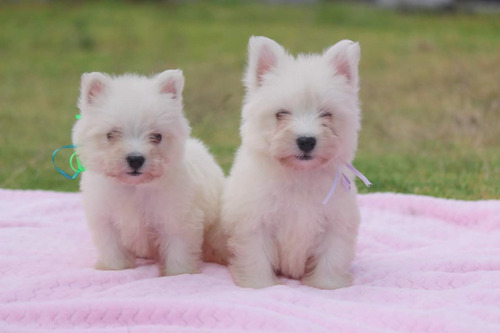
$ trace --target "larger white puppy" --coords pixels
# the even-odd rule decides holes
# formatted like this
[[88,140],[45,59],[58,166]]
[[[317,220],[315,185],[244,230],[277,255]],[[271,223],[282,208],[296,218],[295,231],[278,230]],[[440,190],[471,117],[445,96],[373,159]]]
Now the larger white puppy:
[[220,197],[224,179],[223,172],[201,142],[190,138],[190,127],[183,113],[182,96],[184,78],[181,70],[170,70],[150,78],[133,75],[113,77],[100,73],[83,74],[79,104],[81,116],[73,128],[73,143],[86,170],[82,175],[81,186],[86,216],[98,254],[97,268],[117,270],[133,267],[136,257],[155,258],[159,260],[162,275],[171,275],[197,272],[201,254],[204,230],[218,220],[220,205]]
[[[234,280],[239,286],[259,288],[278,284],[277,274],[302,280],[305,284],[319,288],[331,289],[349,286],[352,281],[349,266],[354,256],[359,220],[359,212],[356,197],[357,192],[353,181],[354,175],[347,166],[354,158],[360,126],[360,111],[358,97],[358,66],[360,55],[359,44],[346,40],[340,41],[320,55],[300,55],[295,59],[274,41],[263,37],[252,37],[249,42],[249,58],[245,81],[247,92],[243,108],[241,130],[242,144],[238,152],[223,196],[222,221],[229,238],[229,246],[233,255],[230,261],[230,269]],[[344,185],[352,181],[352,186],[337,186],[332,196],[325,201],[337,173],[343,177]]]

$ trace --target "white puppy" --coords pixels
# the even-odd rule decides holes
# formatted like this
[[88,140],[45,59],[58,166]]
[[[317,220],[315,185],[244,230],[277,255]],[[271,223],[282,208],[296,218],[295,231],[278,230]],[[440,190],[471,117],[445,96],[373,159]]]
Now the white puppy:
[[204,230],[218,219],[223,178],[223,172],[200,141],[189,138],[190,128],[183,113],[182,96],[184,78],[181,70],[169,70],[151,78],[132,75],[113,77],[100,73],[83,74],[79,104],[81,116],[73,128],[73,143],[86,170],[82,175],[81,186],[86,216],[99,258],[95,268],[116,270],[134,267],[135,257],[154,258],[160,262],[162,275],[172,275],[197,272],[201,254]]
[[[300,55],[295,59],[275,42],[265,37],[252,37],[249,42],[249,58],[245,81],[247,92],[243,108],[241,130],[242,144],[238,151],[223,197],[222,222],[229,237],[229,246],[233,256],[230,260],[230,269],[235,282],[240,286],[258,288],[278,284],[276,274],[302,280],[305,284],[319,288],[332,289],[349,286],[352,282],[349,266],[354,256],[359,220],[359,214],[352,171],[348,167],[355,154],[360,123],[360,113],[358,97],[358,66],[360,55],[360,44],[345,40],[339,42],[320,55]],[[325,200],[337,173],[343,178],[329,199]]]

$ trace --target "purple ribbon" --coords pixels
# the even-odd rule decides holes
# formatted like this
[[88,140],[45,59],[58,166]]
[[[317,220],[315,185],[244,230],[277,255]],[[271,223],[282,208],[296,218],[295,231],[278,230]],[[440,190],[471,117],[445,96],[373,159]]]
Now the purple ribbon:
[[[342,185],[346,191],[350,191],[351,187],[351,182],[347,176],[339,170],[336,171],[334,180],[329,192],[323,202],[323,205],[326,205],[333,194],[339,181],[339,177]],[[345,163],[345,166],[353,172],[356,176],[362,180],[367,187],[370,187],[372,184],[365,176],[350,163]]]

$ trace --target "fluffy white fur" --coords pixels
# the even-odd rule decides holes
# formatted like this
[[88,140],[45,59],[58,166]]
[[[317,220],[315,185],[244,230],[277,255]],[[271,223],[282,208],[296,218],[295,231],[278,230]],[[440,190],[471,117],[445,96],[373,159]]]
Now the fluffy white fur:
[[[159,261],[162,275],[172,275],[197,272],[200,259],[204,231],[218,220],[220,205],[220,198],[224,177],[222,171],[201,141],[189,138],[190,128],[183,113],[182,96],[184,78],[181,70],[170,70],[150,78],[133,75],[113,77],[100,73],[91,73],[82,75],[80,103],[81,117],[73,127],[73,142],[86,171],[82,173],[81,186],[86,216],[99,258],[95,268],[116,270],[134,267],[136,257],[153,258]],[[136,159],[132,164],[126,160],[131,157]],[[137,158],[144,159],[142,164],[137,162]]]
[[[332,184],[335,173],[339,168],[353,180],[354,176],[343,164],[352,161],[357,147],[357,138],[360,127],[360,113],[358,97],[358,66],[360,55],[359,44],[346,40],[340,41],[320,55],[300,55],[294,59],[279,44],[265,37],[252,37],[249,42],[249,57],[245,80],[247,92],[243,108],[241,130],[242,144],[239,149],[223,195],[222,222],[229,239],[228,243],[231,251],[230,268],[234,281],[242,287],[262,288],[278,283],[277,274],[301,280],[306,284],[317,288],[332,289],[348,286],[352,283],[349,267],[354,255],[359,219],[355,185],[349,192],[339,185],[327,204],[322,204]],[[298,149],[298,137],[315,137],[316,145],[309,154]]]

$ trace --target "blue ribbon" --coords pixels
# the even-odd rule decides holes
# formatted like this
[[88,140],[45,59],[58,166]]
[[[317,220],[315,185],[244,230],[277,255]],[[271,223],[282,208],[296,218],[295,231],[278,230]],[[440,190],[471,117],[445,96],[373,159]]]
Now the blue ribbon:
[[74,145],[65,145],[55,150],[52,155],[52,162],[56,170],[57,171],[66,178],[71,180],[76,178],[81,172],[85,171],[85,168],[82,166],[77,157],[77,166],[78,166],[76,170],[75,169],[72,165],[71,162],[73,159],[73,154],[71,159],[70,160],[70,165],[72,169],[76,171],[74,175],[72,176],[71,176],[63,170],[56,165],[55,161],[55,157],[58,152],[63,149],[73,149],[77,147]]

